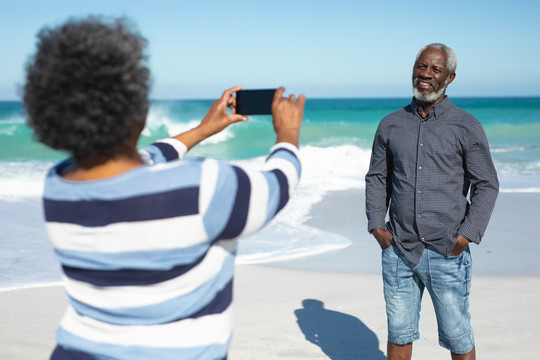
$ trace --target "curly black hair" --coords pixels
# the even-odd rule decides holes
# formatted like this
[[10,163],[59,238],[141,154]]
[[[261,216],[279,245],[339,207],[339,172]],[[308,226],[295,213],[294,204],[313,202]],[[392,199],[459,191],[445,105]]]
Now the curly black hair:
[[44,27],[39,32],[36,53],[29,60],[26,66],[26,82],[22,90],[28,125],[33,128],[35,139],[55,149],[68,151],[76,161],[81,162],[96,156],[106,160],[127,147],[130,141],[132,128],[137,124],[142,130],[148,105],[148,95],[150,87],[150,73],[147,66],[146,41],[125,18],[116,19],[97,16],[92,16],[81,19],[71,19],[56,28]]

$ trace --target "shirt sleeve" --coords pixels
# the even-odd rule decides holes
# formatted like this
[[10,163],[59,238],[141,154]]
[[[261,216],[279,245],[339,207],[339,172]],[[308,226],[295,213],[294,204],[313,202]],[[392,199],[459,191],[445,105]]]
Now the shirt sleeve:
[[187,146],[178,140],[171,138],[167,138],[158,141],[139,151],[139,153],[144,162],[151,165],[181,159],[184,157],[188,150]]
[[225,239],[231,239],[250,234],[260,229],[274,217],[287,203],[299,180],[301,169],[297,147],[287,143],[279,143],[272,148],[262,171],[252,170],[211,159],[205,159],[202,165],[200,192],[200,211],[203,215],[204,225],[210,240]]
[[392,181],[392,167],[393,162],[391,153],[388,148],[383,129],[382,121],[376,132],[373,143],[370,166],[365,178],[366,190],[366,213],[368,220],[368,231],[371,233],[373,229],[378,227],[385,228],[385,219],[391,195]]
[[468,177],[471,183],[470,196],[470,205],[467,214],[458,231],[459,234],[476,243],[480,243],[486,229],[494,208],[499,189],[499,184],[496,170],[491,157],[488,141],[484,131],[479,121],[473,129],[471,143],[465,153],[465,166]]

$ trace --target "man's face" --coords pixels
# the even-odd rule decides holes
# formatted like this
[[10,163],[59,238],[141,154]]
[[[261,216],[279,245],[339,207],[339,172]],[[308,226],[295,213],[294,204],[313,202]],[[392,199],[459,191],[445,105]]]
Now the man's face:
[[455,74],[449,76],[446,64],[446,55],[444,51],[438,49],[428,48],[422,52],[415,64],[413,70],[413,92],[416,99],[422,102],[430,104],[434,103],[444,95],[447,85],[454,80]]

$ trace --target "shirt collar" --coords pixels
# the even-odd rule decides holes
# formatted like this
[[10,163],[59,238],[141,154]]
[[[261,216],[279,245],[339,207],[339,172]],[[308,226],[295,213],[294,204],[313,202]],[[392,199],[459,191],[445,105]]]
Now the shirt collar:
[[[446,94],[443,100],[443,101],[430,109],[430,113],[426,119],[432,117],[432,116],[436,118],[442,115],[445,111],[449,109],[452,104],[451,103],[447,95],[446,97]],[[420,114],[421,114],[422,110],[421,106],[417,104],[415,99],[413,96],[413,98],[410,105],[412,111],[416,114],[423,119]]]

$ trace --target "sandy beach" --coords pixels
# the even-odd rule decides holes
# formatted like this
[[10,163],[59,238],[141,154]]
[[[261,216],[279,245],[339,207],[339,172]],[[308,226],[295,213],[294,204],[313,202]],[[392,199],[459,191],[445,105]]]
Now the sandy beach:
[[[253,359],[330,359],[337,360],[360,359],[373,360],[386,358],[386,321],[380,271],[380,251],[365,229],[366,220],[363,210],[363,195],[361,191],[329,193],[324,201],[314,207],[310,223],[328,231],[338,232],[354,241],[350,247],[338,251],[286,262],[263,265],[238,265],[235,281],[235,332],[229,358],[234,360]],[[478,358],[491,360],[504,359],[536,360],[540,358],[540,343],[536,340],[540,334],[540,268],[538,260],[540,244],[532,234],[531,224],[535,222],[540,212],[540,194],[514,193],[502,193],[482,245],[472,247],[474,269],[471,294],[471,311]],[[61,285],[4,291],[0,291],[0,359],[47,359],[55,344],[54,334],[67,302]],[[425,294],[420,325],[421,339],[414,344],[413,359],[449,359],[447,351],[438,346],[436,324],[430,298]]]

